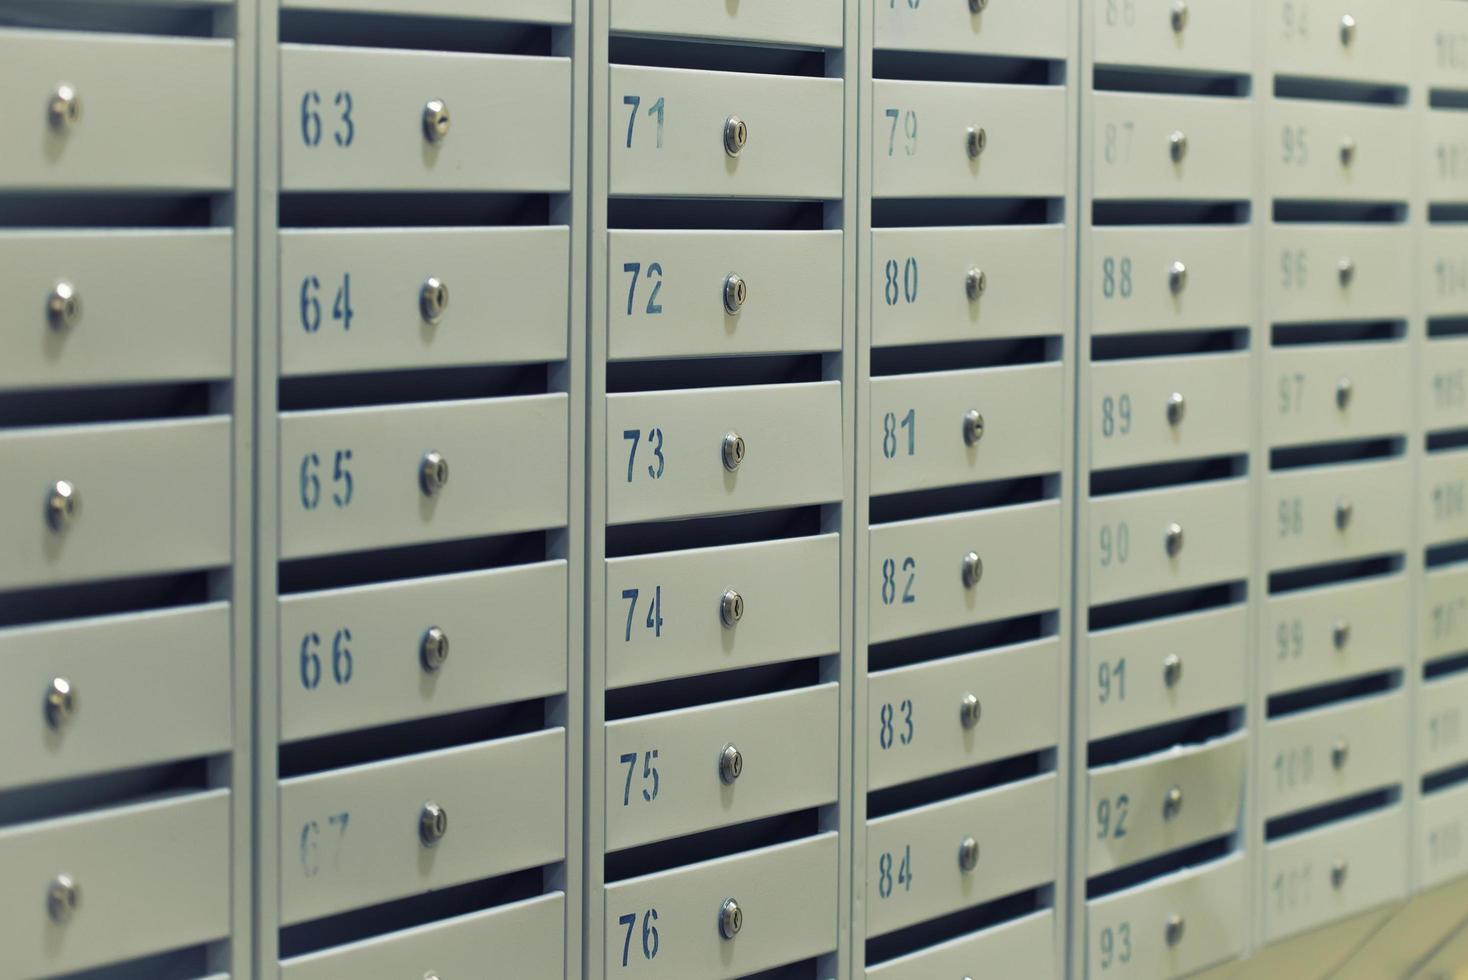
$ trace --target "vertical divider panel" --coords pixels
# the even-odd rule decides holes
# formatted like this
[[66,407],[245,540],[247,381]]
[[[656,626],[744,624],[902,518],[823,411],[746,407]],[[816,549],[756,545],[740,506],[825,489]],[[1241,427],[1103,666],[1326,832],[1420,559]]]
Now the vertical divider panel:
[[233,274],[234,290],[232,414],[232,572],[230,578],[234,757],[229,770],[231,787],[231,939],[228,964],[218,967],[237,977],[254,976],[256,840],[255,836],[257,805],[255,767],[257,759],[255,694],[256,648],[256,531],[257,481],[256,458],[256,350],[258,298],[256,287],[259,177],[258,155],[258,78],[260,47],[258,4],[267,0],[238,0],[229,16],[235,40],[235,179],[232,218],[234,233]]
[[278,410],[280,333],[276,322],[280,291],[278,240],[281,118],[279,0],[257,0],[257,70],[255,88],[257,186],[255,212],[254,421],[253,464],[254,490],[254,744],[254,961],[251,977],[279,977],[280,867],[280,815],[277,799],[280,716],[278,690],[282,680],[276,648],[279,635],[277,573],[280,545],[280,480]]
[[584,679],[584,828],[582,844],[583,878],[581,976],[591,980],[604,977],[604,947],[609,940],[604,911],[606,829],[605,804],[609,775],[603,762],[606,755],[606,688],[607,594],[605,573],[607,485],[607,375],[609,295],[610,284],[607,252],[610,116],[609,36],[611,0],[590,1],[588,102],[589,166],[587,239],[586,354],[585,469],[586,473]]

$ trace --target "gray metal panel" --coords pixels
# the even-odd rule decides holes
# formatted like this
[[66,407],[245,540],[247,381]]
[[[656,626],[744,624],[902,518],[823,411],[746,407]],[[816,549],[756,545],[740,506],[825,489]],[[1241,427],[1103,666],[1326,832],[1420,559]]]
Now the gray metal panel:
[[[234,172],[234,43],[224,39],[189,39],[6,29],[0,33],[0,127],[18,137],[0,167],[0,186],[8,190],[155,190],[230,191]],[[62,85],[70,87],[81,109],[71,125],[52,124],[47,117],[52,96]]]

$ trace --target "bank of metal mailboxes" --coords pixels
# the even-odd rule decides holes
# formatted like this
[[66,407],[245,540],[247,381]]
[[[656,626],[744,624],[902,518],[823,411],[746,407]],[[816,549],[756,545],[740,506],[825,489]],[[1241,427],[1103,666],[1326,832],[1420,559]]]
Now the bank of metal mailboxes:
[[1440,0],[0,0],[0,808],[0,978],[810,978],[1438,976],[1468,961],[1468,3]]

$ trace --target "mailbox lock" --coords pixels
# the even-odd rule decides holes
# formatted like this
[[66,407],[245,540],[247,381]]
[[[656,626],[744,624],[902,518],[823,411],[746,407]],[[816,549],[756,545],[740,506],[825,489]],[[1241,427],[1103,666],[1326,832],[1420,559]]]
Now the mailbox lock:
[[425,848],[433,848],[447,835],[448,821],[446,810],[436,802],[430,801],[423,805],[420,816],[419,831],[420,840]]
[[1333,888],[1337,890],[1341,889],[1346,882],[1348,871],[1348,863],[1343,857],[1335,861],[1331,868],[1331,883]]
[[1343,738],[1339,738],[1333,744],[1331,750],[1331,763],[1333,768],[1337,770],[1342,770],[1348,761],[1349,753],[1349,743]]
[[424,496],[432,498],[442,491],[446,486],[449,479],[449,467],[445,457],[437,451],[429,451],[423,455],[420,467],[420,484]]
[[1181,261],[1175,261],[1170,264],[1168,272],[1168,283],[1170,291],[1175,295],[1181,294],[1186,287],[1188,280],[1188,270],[1186,264]]
[[985,423],[984,416],[976,409],[969,409],[965,414],[963,420],[963,436],[965,443],[969,446],[977,445],[982,439],[985,431]]
[[967,272],[965,278],[965,292],[969,302],[977,302],[987,290],[987,274],[981,269],[977,267],[971,267]]
[[79,885],[71,875],[64,873],[56,875],[49,884],[47,892],[47,910],[52,921],[58,924],[64,924],[71,920],[79,905],[80,897]]
[[420,292],[420,310],[423,321],[430,325],[436,325],[441,322],[449,307],[449,290],[442,280],[430,276],[423,282]]
[[1165,941],[1169,947],[1176,947],[1182,940],[1185,930],[1185,919],[1179,914],[1173,914],[1168,917],[1165,924]]
[[742,753],[733,743],[725,745],[721,751],[719,759],[719,774],[722,782],[727,785],[732,785],[741,777],[743,768],[743,760]]
[[46,515],[48,523],[53,531],[59,533],[67,529],[76,519],[79,508],[79,494],[73,483],[65,480],[58,480],[53,483],[48,492],[46,504]]
[[1165,549],[1169,557],[1177,557],[1182,550],[1184,542],[1184,531],[1180,524],[1172,523],[1167,526],[1165,534]]
[[735,590],[729,589],[722,594],[720,601],[720,618],[723,626],[727,629],[735,629],[743,617],[745,604],[741,594]]
[[437,625],[428,627],[422,637],[420,647],[420,659],[424,672],[431,674],[438,672],[446,662],[450,648],[449,639],[445,631]]
[[72,85],[63,83],[57,86],[50,97],[47,109],[49,122],[53,129],[63,133],[69,130],[80,120],[81,105],[78,93]]
[[1353,382],[1348,378],[1343,377],[1339,379],[1336,385],[1336,402],[1339,409],[1343,410],[1347,408],[1352,400],[1353,392]]
[[1357,29],[1357,22],[1353,15],[1348,14],[1342,15],[1340,26],[1340,38],[1342,46],[1350,46],[1354,41]]
[[965,145],[968,157],[975,160],[979,158],[987,147],[987,132],[982,126],[971,126],[966,129]]
[[1335,622],[1332,628],[1332,639],[1334,647],[1338,650],[1342,650],[1348,645],[1351,634],[1351,628],[1349,622],[1342,619]]
[[1165,656],[1163,664],[1163,676],[1166,687],[1170,689],[1176,687],[1182,676],[1183,665],[1179,655],[1173,653]]
[[746,122],[736,115],[730,115],[724,123],[724,147],[727,155],[731,157],[738,157],[747,144],[749,134]]
[[726,313],[731,316],[738,314],[747,300],[747,285],[745,280],[736,273],[731,273],[726,276],[723,285],[723,303]]
[[1350,286],[1354,279],[1354,275],[1356,270],[1354,262],[1350,257],[1343,257],[1337,262],[1338,281],[1342,287]]
[[79,293],[71,282],[62,280],[56,283],[47,298],[46,307],[47,319],[52,329],[58,331],[70,329],[78,323],[81,317],[82,307]]
[[1184,396],[1179,392],[1173,392],[1168,396],[1166,411],[1166,415],[1169,425],[1176,427],[1183,421],[1186,413],[1186,404]]
[[1163,820],[1170,820],[1176,817],[1181,811],[1183,805],[1184,795],[1180,786],[1173,785],[1166,792],[1163,803]]
[[1170,13],[1170,22],[1174,33],[1181,33],[1187,26],[1189,13],[1187,3],[1183,0],[1173,0]]
[[423,120],[424,136],[428,143],[436,145],[442,143],[449,133],[451,126],[451,118],[445,102],[439,99],[431,99],[424,105]]
[[724,940],[733,940],[742,929],[743,921],[743,912],[737,901],[733,898],[726,898],[721,906],[719,916],[719,931]]
[[1186,158],[1188,147],[1188,138],[1182,131],[1178,130],[1171,133],[1169,137],[1169,150],[1171,159],[1175,163],[1180,163]]
[[1335,522],[1338,529],[1344,532],[1349,526],[1353,516],[1353,504],[1345,498],[1342,498],[1337,501],[1335,511]]
[[732,472],[737,471],[745,458],[747,450],[744,438],[737,433],[732,431],[725,434],[722,440],[721,449],[723,464],[726,470]]
[[962,727],[967,730],[971,730],[977,726],[981,718],[981,704],[977,696],[968,691],[961,699],[960,712],[960,719]]
[[1343,167],[1349,167],[1354,163],[1357,152],[1357,143],[1353,137],[1345,136],[1341,143],[1339,153],[1341,163]]
[[979,844],[973,836],[965,836],[959,844],[958,862],[962,871],[966,873],[972,872],[977,866],[980,854]]
[[77,709],[78,697],[74,687],[69,680],[63,677],[56,677],[51,680],[46,691],[44,702],[46,718],[50,728],[59,731],[69,723]]
[[974,589],[981,580],[983,575],[983,563],[980,557],[976,552],[970,551],[964,557],[962,561],[962,581],[965,589]]

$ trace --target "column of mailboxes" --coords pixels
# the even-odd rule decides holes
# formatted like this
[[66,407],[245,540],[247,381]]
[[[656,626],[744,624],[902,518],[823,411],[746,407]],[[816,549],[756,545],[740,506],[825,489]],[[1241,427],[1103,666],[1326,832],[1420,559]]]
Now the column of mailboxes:
[[275,504],[273,594],[263,595],[261,657],[277,658],[264,726],[279,733],[274,784],[262,789],[262,837],[274,832],[276,866],[261,869],[261,901],[278,901],[259,971],[292,979],[382,976],[385,962],[405,976],[482,975],[489,961],[524,977],[564,976],[568,923],[576,929],[578,902],[567,897],[565,863],[580,835],[568,816],[568,752],[579,732],[566,693],[580,675],[577,548],[571,529],[582,497],[570,475],[569,427],[580,420],[569,371],[581,320],[572,311],[572,2],[406,2],[389,15],[381,2],[288,2],[278,18],[278,231],[262,262],[278,267],[278,296],[261,328],[273,332],[277,387]]
[[1253,203],[1255,194],[1252,20],[1247,5],[1157,0],[1097,0],[1087,5],[1082,143],[1081,349],[1078,493],[1083,501],[1078,533],[1075,866],[1076,903],[1074,974],[1177,977],[1243,954],[1248,945],[1248,865],[1245,841],[1250,640],[1254,337]]
[[1417,100],[1418,138],[1415,147],[1423,210],[1414,216],[1419,223],[1418,273],[1414,278],[1424,322],[1418,331],[1419,359],[1415,385],[1419,430],[1418,520],[1423,568],[1417,613],[1417,660],[1408,666],[1416,686],[1413,736],[1418,797],[1412,838],[1414,883],[1425,890],[1468,874],[1468,726],[1468,657],[1468,502],[1465,498],[1468,432],[1468,220],[1468,5],[1442,0],[1423,0],[1412,46],[1427,81]]
[[226,4],[183,11],[85,11],[46,3],[11,4],[0,12],[0,117],[7,134],[0,167],[0,613],[0,976],[42,977],[96,968],[113,975],[171,978],[231,970],[236,890],[249,876],[231,860],[248,839],[248,766],[233,755],[247,740],[232,698],[249,671],[236,672],[238,618],[249,583],[232,575],[232,557],[249,546],[236,535],[232,469],[241,432],[234,424],[237,328],[235,293],[235,47]]
[[871,4],[871,81],[863,91],[862,178],[872,197],[859,266],[865,376],[857,450],[869,527],[859,568],[857,779],[856,975],[885,978],[979,975],[999,962],[1007,974],[1039,977],[1057,974],[1064,954],[1065,779],[1068,661],[1070,412],[1068,350],[1073,318],[1073,104],[1068,73],[1072,18],[1068,3],[927,5],[901,0]]
[[589,829],[586,976],[733,977],[781,967],[781,976],[834,976],[841,914],[840,774],[843,764],[844,626],[849,620],[850,433],[846,425],[846,172],[847,87],[842,78],[850,15],[841,0],[804,3],[676,4],[653,0],[613,0],[595,10],[593,77],[592,548],[590,552]]
[[853,31],[841,0],[697,5],[615,0],[594,11],[593,120],[592,498],[586,959],[588,976],[736,976],[780,967],[782,976],[835,976],[842,894],[838,803],[843,762],[845,608],[849,608],[849,506],[852,465],[844,383],[847,105],[843,49]]
[[1266,214],[1261,215],[1260,286],[1265,331],[1261,339],[1262,494],[1257,528],[1263,604],[1257,659],[1257,839],[1263,850],[1254,899],[1259,941],[1267,944],[1406,896],[1408,827],[1401,793],[1409,773],[1407,697],[1403,686],[1413,620],[1406,555],[1412,535],[1412,388],[1413,232],[1405,222],[1416,169],[1408,92],[1412,6],[1381,0],[1270,0],[1259,7],[1261,132]]

